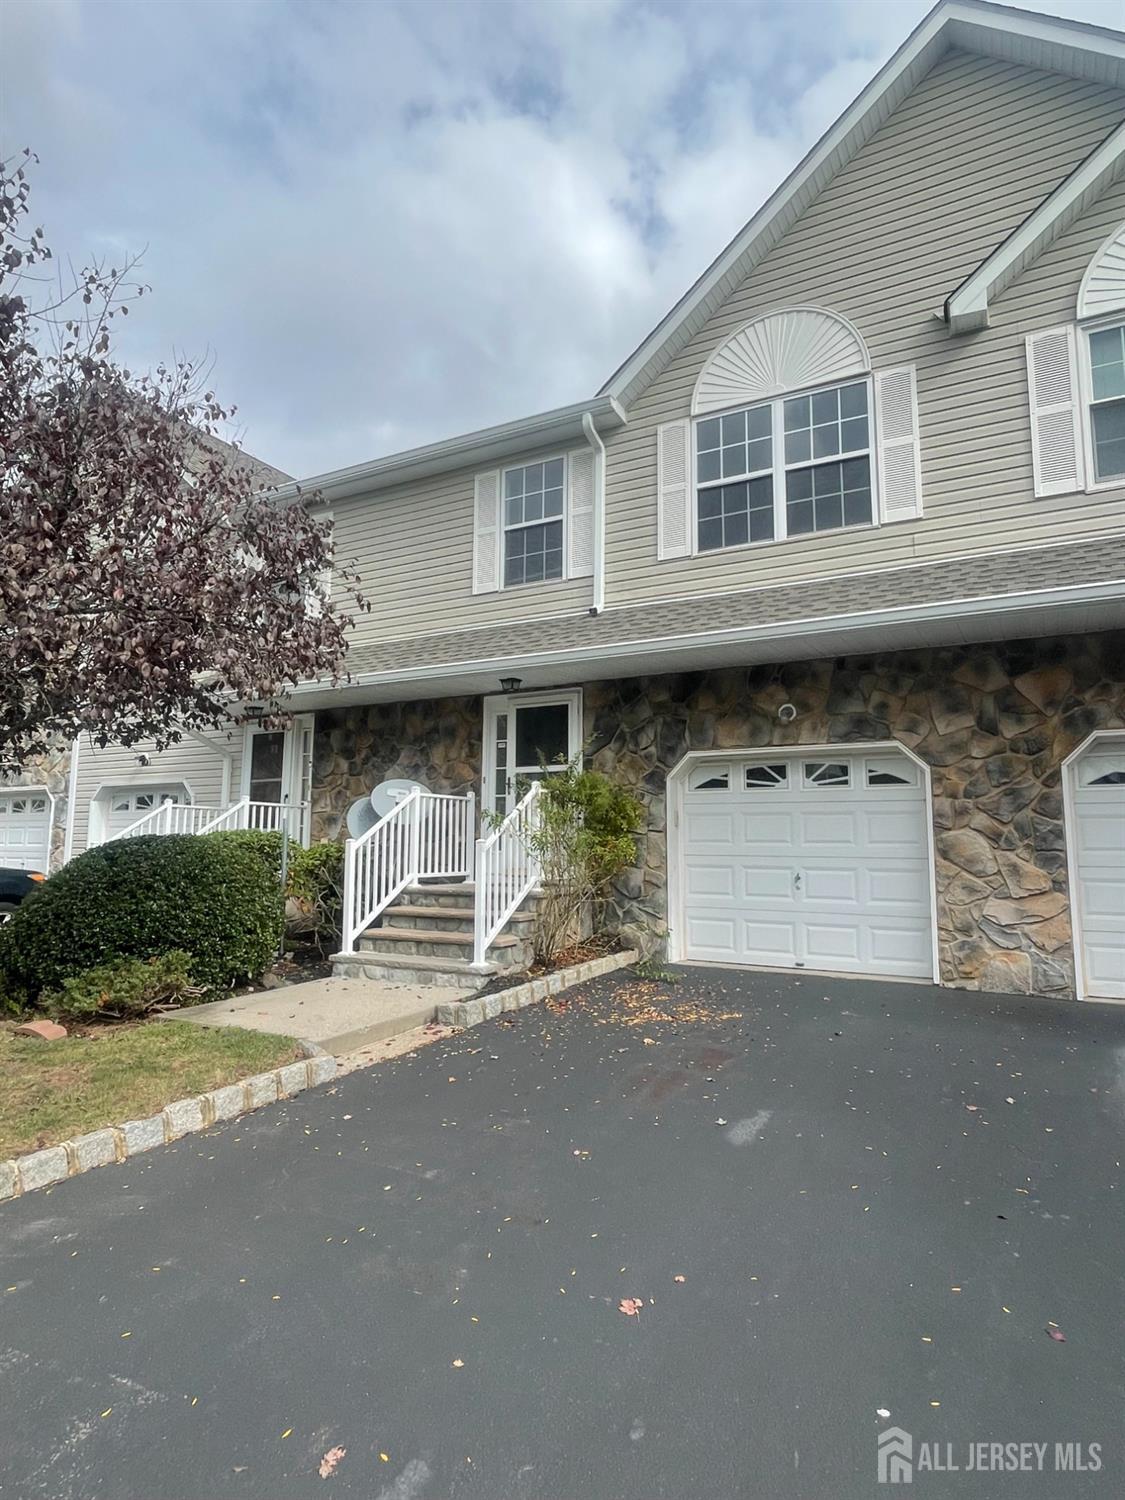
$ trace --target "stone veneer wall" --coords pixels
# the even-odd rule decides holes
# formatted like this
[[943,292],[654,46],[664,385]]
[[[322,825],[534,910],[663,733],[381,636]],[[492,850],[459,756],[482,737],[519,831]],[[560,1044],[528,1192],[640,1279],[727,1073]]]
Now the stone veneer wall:
[[[633,943],[662,930],[666,915],[667,855],[665,788],[667,774],[687,751],[898,739],[931,765],[942,980],[949,985],[999,991],[1072,995],[1074,987],[1060,769],[1062,760],[1096,728],[1125,728],[1125,633],[1092,636],[936,649],[584,684],[585,735],[591,764],[633,789],[648,809],[636,862],[617,881],[611,910]],[[439,791],[479,790],[482,703],[469,698],[344,710],[318,716],[314,784],[314,836],[336,836],[349,802],[386,776],[410,776]],[[781,724],[776,710],[789,701],[799,710],[795,722]]]

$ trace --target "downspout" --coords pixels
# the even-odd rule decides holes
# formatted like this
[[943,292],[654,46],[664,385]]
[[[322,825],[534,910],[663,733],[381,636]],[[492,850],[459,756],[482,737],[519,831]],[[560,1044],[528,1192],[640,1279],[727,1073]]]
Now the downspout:
[[220,800],[223,810],[230,806],[234,753],[200,732],[193,730],[185,730],[185,737],[192,739],[222,759]]
[[587,411],[582,416],[582,428],[595,456],[593,536],[593,598],[589,613],[596,616],[605,609],[605,489],[606,449],[598,433],[591,413]]
[[72,744],[67,786],[67,806],[64,833],[63,864],[68,863],[72,856],[73,848],[75,819],[77,811],[76,799],[80,746],[80,736],[76,736]]

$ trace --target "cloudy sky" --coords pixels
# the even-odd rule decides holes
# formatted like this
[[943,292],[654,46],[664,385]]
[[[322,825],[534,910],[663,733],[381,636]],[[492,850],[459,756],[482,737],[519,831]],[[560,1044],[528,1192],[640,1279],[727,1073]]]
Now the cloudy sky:
[[[130,322],[124,353],[139,366],[180,351],[214,357],[217,389],[239,408],[244,446],[288,471],[304,476],[589,396],[710,261],[929,8],[925,0],[255,0],[4,0],[0,8],[0,136],[5,154],[27,143],[39,154],[34,209],[54,248],[78,261],[144,250],[143,273],[154,294]],[[1108,25],[1121,24],[1122,0],[1049,0],[1052,11]]]

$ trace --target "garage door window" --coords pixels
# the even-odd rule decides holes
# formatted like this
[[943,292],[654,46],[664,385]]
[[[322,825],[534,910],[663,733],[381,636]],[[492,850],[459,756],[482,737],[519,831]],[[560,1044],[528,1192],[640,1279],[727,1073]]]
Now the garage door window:
[[850,769],[846,763],[830,762],[806,762],[804,766],[804,781],[808,787],[847,787],[850,783]]
[[756,765],[747,767],[745,771],[745,785],[747,789],[785,787],[788,782],[788,767],[784,764]]
[[867,786],[871,787],[912,786],[917,784],[917,775],[916,768],[904,765],[900,768],[891,769],[884,763],[868,762],[866,769]]
[[40,797],[0,800],[0,815],[25,815],[29,813],[41,813],[46,811],[46,799]]
[[730,781],[729,768],[723,767],[703,767],[692,772],[689,781],[690,788],[695,791],[717,791],[729,789]]

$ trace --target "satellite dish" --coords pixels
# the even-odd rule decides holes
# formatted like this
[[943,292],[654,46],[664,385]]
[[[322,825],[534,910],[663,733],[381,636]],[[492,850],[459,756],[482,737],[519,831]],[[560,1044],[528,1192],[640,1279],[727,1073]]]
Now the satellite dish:
[[346,824],[349,835],[354,838],[358,838],[366,832],[378,821],[380,814],[373,808],[369,797],[365,796],[355,800],[349,807],[346,816]]
[[383,817],[388,813],[411,792],[415,790],[423,791],[427,789],[416,781],[405,779],[389,779],[376,786],[370,795],[370,805],[377,817]]

